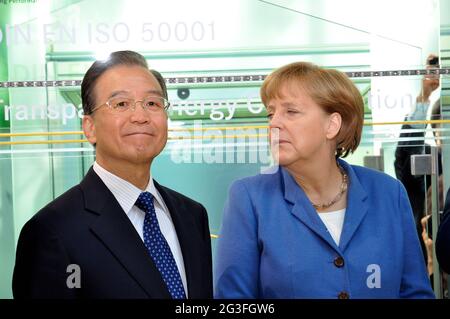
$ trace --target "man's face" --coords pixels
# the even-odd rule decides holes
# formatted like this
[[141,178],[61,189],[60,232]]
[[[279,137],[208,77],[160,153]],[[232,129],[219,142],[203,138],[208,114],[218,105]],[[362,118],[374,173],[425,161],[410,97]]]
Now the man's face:
[[143,67],[121,65],[112,68],[101,75],[94,87],[95,106],[96,110],[93,114],[85,116],[83,120],[83,129],[90,143],[96,145],[97,160],[106,163],[109,167],[124,164],[150,164],[155,157],[162,151],[167,141],[167,116],[165,110],[155,111],[144,110],[140,102],[133,108],[120,112],[109,107],[105,103],[113,97],[131,98],[135,101],[140,101],[149,96],[163,96],[162,89],[151,72]]

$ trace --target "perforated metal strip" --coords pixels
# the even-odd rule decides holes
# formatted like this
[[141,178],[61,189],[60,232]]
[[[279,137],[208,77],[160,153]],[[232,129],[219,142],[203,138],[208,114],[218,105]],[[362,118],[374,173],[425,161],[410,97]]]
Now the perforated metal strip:
[[[251,82],[259,82],[264,80],[267,75],[235,75],[213,76],[178,77],[169,77],[165,78],[167,84],[184,84],[207,83],[228,83]],[[366,71],[345,72],[346,75],[351,78],[385,77],[400,76],[435,75],[446,75],[450,74],[450,68],[440,68],[438,69],[425,69],[403,70]],[[59,80],[57,81],[10,81],[0,82],[0,87],[7,88],[36,87],[74,87],[81,85],[81,80]]]

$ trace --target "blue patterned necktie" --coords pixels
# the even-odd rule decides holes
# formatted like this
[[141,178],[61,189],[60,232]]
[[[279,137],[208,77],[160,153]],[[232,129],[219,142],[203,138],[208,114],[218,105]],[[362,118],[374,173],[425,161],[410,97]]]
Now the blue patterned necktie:
[[145,212],[145,216],[143,228],[143,233],[144,243],[149,252],[167,287],[173,299],[186,299],[185,293],[180,275],[176,263],[169,246],[162,233],[161,233],[154,206],[152,193],[146,192],[142,192],[139,196],[135,204],[140,209]]

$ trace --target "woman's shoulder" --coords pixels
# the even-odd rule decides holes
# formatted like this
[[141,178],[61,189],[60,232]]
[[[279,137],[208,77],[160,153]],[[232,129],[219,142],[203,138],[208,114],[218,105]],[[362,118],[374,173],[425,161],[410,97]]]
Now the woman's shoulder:
[[401,184],[397,179],[384,172],[370,168],[365,167],[357,165],[349,165],[362,185],[373,185],[382,189],[386,190],[386,188],[398,188],[399,184]]
[[260,190],[269,187],[274,188],[279,182],[280,178],[281,168],[277,167],[275,168],[271,168],[256,175],[244,177],[236,180],[232,183],[232,187],[244,187],[250,190],[254,189],[258,189]]

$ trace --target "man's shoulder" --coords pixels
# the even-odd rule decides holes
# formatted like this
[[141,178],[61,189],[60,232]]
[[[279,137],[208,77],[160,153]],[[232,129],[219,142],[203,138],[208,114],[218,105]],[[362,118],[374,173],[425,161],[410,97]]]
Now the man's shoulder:
[[195,200],[181,193],[166,186],[164,186],[160,184],[155,181],[155,185],[158,190],[161,194],[163,196],[164,200],[169,200],[173,203],[172,204],[192,207],[199,208],[199,209],[203,208],[203,205]]
[[37,212],[32,218],[33,221],[48,224],[52,224],[71,223],[71,216],[73,216],[80,211],[80,207],[84,207],[83,199],[83,195],[80,187],[76,185],[65,192],[53,200]]

